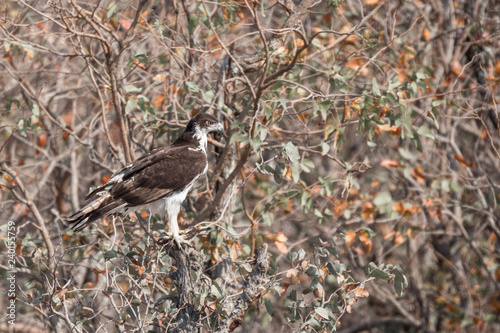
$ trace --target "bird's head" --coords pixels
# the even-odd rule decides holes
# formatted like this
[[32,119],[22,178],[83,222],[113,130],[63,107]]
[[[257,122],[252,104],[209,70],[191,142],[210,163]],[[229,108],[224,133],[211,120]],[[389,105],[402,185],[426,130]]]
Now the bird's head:
[[222,124],[214,116],[204,113],[200,113],[202,114],[198,114],[191,119],[187,126],[186,131],[190,131],[202,133],[206,135],[211,132],[224,132],[224,128]]

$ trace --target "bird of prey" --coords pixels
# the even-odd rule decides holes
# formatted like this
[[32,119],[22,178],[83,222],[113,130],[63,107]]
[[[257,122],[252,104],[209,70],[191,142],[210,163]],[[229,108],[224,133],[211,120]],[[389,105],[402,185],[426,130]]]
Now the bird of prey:
[[223,132],[223,126],[214,116],[207,114],[198,114],[191,119],[182,135],[170,146],[157,149],[143,156],[111,176],[107,183],[97,188],[89,194],[83,203],[82,208],[70,216],[67,221],[75,231],[80,231],[99,218],[114,214],[127,214],[131,211],[150,210],[150,216],[157,214],[163,217],[167,217],[173,238],[179,244],[186,241],[180,237],[177,219],[181,204],[194,184],[208,169],[207,150],[207,134],[216,131]]

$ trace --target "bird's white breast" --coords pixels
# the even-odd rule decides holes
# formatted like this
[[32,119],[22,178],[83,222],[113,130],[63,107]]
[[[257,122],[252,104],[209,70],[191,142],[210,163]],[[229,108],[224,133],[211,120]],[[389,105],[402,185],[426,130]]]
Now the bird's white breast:
[[174,193],[145,205],[136,208],[147,210],[153,215],[157,214],[163,217],[169,216],[169,218],[176,218],[179,212],[181,204],[183,203],[187,195],[192,188],[195,182],[203,175],[207,172],[208,166],[208,162],[205,168],[201,174],[197,177],[188,185],[181,191],[174,192]]

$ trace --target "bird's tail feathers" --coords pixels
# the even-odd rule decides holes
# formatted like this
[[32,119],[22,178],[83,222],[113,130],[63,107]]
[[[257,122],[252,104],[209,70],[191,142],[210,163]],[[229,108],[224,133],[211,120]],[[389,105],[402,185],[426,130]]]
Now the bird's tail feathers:
[[112,214],[127,205],[121,200],[114,200],[108,192],[104,194],[95,196],[94,198],[90,198],[84,203],[84,207],[79,210],[67,218],[66,221],[70,226],[71,229],[75,231],[80,231],[87,227],[92,222],[102,217]]

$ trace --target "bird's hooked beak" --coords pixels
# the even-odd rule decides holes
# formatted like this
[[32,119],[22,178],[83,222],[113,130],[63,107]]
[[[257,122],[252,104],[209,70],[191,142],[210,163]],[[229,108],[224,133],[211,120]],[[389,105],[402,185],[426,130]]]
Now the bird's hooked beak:
[[212,124],[212,129],[213,131],[217,131],[223,133],[224,133],[224,128],[223,124],[219,122],[220,123],[217,123],[213,125]]

